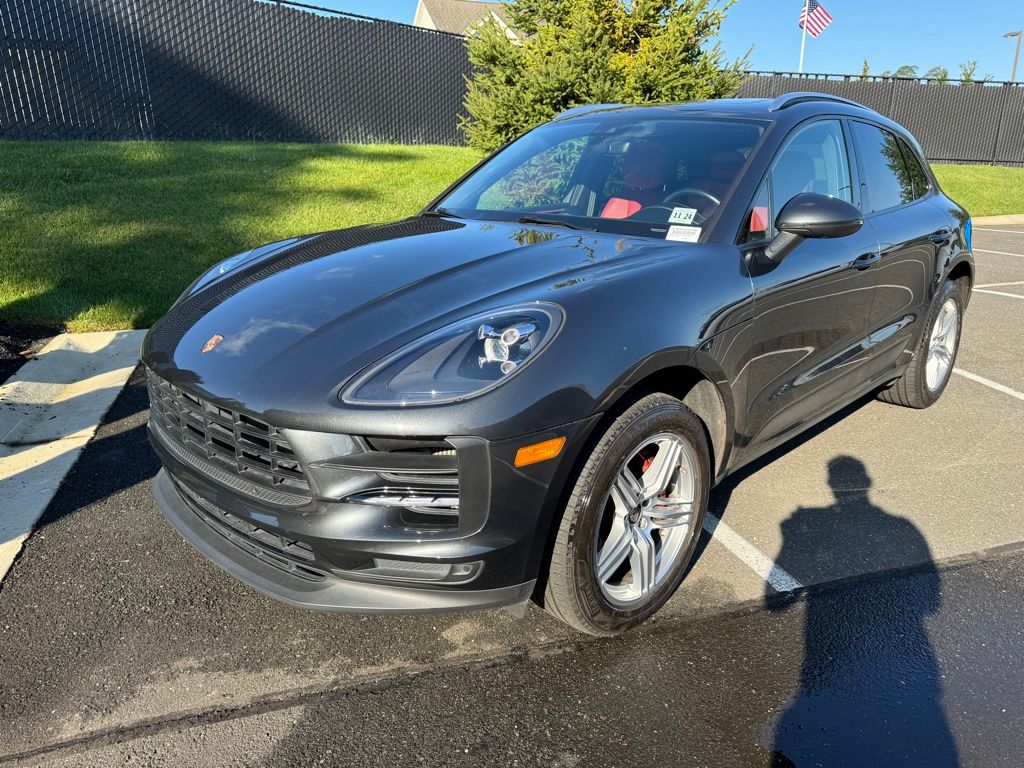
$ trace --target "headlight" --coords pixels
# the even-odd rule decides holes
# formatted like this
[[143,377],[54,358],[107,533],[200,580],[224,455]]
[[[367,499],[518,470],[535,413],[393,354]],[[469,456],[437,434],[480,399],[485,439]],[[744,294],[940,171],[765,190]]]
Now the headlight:
[[515,375],[536,358],[558,333],[564,318],[564,311],[555,304],[539,303],[510,307],[474,316],[442,328],[394,352],[358,375],[340,394],[344,402],[363,405],[396,405],[433,404],[457,401],[486,392]]
[[266,257],[298,242],[301,238],[295,237],[263,245],[228,258],[216,264],[198,277],[181,295],[175,303],[179,302],[199,289],[216,281],[228,273]]

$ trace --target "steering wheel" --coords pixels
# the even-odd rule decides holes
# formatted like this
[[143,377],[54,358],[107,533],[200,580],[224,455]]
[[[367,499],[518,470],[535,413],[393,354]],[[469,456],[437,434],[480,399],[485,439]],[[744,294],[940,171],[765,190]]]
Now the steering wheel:
[[689,194],[698,196],[706,200],[716,207],[722,202],[717,198],[704,190],[691,187],[687,187],[675,191],[667,196],[662,202],[667,203],[674,202],[683,196]]

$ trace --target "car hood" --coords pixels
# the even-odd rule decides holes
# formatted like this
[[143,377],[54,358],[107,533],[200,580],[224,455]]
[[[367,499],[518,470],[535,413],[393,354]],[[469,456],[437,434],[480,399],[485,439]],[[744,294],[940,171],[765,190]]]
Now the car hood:
[[320,403],[351,375],[399,346],[466,314],[524,300],[559,300],[559,290],[575,287],[582,279],[580,273],[611,269],[628,257],[632,266],[641,254],[664,254],[666,244],[657,240],[505,223],[420,217],[385,225],[359,227],[311,236],[225,275],[183,297],[152,329],[143,347],[144,361],[162,377],[217,399],[244,402],[247,408],[259,410],[281,407],[280,392],[287,392],[294,406],[311,397]]

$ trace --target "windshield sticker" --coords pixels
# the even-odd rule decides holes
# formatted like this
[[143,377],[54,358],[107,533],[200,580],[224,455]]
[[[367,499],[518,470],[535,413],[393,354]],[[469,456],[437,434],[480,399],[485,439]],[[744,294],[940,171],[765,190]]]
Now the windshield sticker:
[[669,217],[669,223],[676,224],[688,225],[692,223],[697,210],[693,208],[683,207],[674,207]]
[[666,235],[666,239],[683,242],[698,242],[702,229],[701,227],[683,226],[671,226]]

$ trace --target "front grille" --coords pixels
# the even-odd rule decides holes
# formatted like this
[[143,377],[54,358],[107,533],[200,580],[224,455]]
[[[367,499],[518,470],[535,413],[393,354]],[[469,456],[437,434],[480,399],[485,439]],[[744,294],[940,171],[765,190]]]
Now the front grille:
[[182,485],[176,483],[177,488],[192,510],[215,531],[238,547],[261,560],[301,578],[312,581],[323,581],[327,574],[316,566],[314,554],[308,544],[288,538],[251,523],[220,508],[200,497]]
[[189,453],[217,467],[264,488],[309,494],[309,485],[302,467],[287,441],[275,427],[243,412],[224,408],[179,388],[147,371],[152,416],[164,435]]

